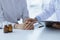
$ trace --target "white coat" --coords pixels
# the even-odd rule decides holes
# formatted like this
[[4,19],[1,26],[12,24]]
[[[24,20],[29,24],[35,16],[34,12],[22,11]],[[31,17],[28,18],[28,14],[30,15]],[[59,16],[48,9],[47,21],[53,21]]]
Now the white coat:
[[[42,8],[42,13],[40,15],[36,16],[37,20],[40,22],[40,21],[46,21],[46,19],[47,19],[50,17],[55,13],[56,14],[56,17],[53,17],[57,19],[56,21],[59,21],[60,22],[60,0],[50,0],[50,2],[48,3],[47,2],[44,3],[42,0],[42,7],[41,8]],[[48,0],[49,1],[49,0]]]

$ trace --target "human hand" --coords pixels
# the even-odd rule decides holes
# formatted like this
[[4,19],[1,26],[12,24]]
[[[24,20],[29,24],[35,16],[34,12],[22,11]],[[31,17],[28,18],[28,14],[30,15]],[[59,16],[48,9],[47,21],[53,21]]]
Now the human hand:
[[37,22],[37,19],[29,18],[27,20],[26,18],[25,26],[24,24],[25,30],[33,30],[34,29],[34,25],[33,24]]
[[33,30],[34,29],[34,25],[33,24],[35,23],[31,22],[28,22],[24,24],[24,29],[27,30]]
[[29,19],[26,19],[26,23],[31,22],[36,23],[37,21],[36,17],[35,19],[31,18],[27,18]]
[[60,29],[60,24],[56,23],[52,23],[54,24],[52,26],[56,28]]

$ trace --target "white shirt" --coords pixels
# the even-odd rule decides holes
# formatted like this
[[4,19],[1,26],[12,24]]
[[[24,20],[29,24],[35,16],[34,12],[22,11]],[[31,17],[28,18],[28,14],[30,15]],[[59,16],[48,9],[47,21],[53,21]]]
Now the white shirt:
[[[35,17],[37,18],[39,22],[42,21],[44,21],[50,17],[55,13],[56,13],[56,17],[54,18],[58,19],[56,20],[60,22],[60,0],[50,0],[50,2],[49,3],[47,2],[44,3],[42,0],[42,8],[41,6],[42,10],[42,13],[39,15]],[[47,0],[45,0],[45,1],[46,1]],[[48,0],[48,1],[49,1],[49,0]]]
[[19,20],[17,19],[21,19],[21,17],[24,21],[24,19],[29,17],[28,11],[27,8],[26,0],[0,0],[0,22],[3,21],[7,20],[7,21],[15,23]]

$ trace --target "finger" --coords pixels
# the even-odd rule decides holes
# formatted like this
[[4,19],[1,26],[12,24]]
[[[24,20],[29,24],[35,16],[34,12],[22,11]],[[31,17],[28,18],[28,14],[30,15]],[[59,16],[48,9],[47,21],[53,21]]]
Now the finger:
[[29,22],[27,20],[24,24],[25,27]]
[[28,24],[25,24],[25,29],[28,28],[31,23],[30,21]]
[[26,29],[29,29],[32,23],[30,23]]
[[25,29],[31,29],[33,24],[34,23],[30,23],[30,25]]
[[30,21],[27,25],[26,23],[26,27],[28,27],[31,23]]
[[34,28],[33,24],[32,26],[31,26],[25,30],[33,30]]
[[28,29],[32,29],[33,27],[33,23],[30,24]]
[[33,24],[30,26],[31,27],[27,29],[33,30],[34,29],[34,25]]
[[27,20],[24,24],[24,28],[28,23]]

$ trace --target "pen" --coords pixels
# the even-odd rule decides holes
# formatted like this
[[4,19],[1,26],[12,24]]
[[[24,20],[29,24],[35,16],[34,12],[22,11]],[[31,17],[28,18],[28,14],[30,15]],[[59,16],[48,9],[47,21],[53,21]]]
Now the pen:
[[40,26],[38,28],[44,27],[44,25],[43,25],[40,23],[39,22]]

